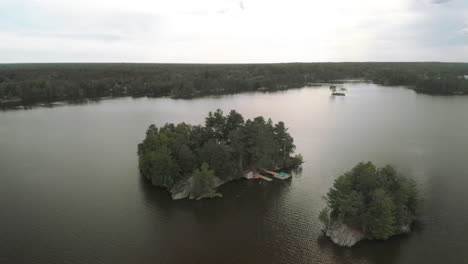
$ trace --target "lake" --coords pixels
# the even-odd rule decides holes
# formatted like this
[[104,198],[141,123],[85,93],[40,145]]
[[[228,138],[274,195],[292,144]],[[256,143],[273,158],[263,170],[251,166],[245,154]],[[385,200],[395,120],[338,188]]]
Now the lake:
[[[0,263],[273,263],[463,263],[468,257],[468,96],[431,96],[418,94],[403,87],[383,87],[367,83],[345,83],[348,92],[346,97],[331,97],[328,87],[308,87],[272,93],[251,93],[206,97],[189,100],[177,100],[166,98],[120,98],[85,104],[0,112]],[[137,145],[143,140],[147,127],[153,123],[160,126],[167,122],[203,123],[207,113],[218,108],[226,112],[234,108],[248,119],[261,115],[286,123],[305,162],[301,173],[295,174],[292,180],[271,182],[239,180],[221,187],[224,198],[198,201],[181,200],[173,202],[166,191],[153,187],[138,174]],[[380,166],[389,163],[418,183],[424,200],[420,221],[410,235],[397,236],[385,241],[364,241],[349,249],[339,248],[322,236],[318,215],[325,203],[322,199],[337,177],[359,162],[369,160]]]

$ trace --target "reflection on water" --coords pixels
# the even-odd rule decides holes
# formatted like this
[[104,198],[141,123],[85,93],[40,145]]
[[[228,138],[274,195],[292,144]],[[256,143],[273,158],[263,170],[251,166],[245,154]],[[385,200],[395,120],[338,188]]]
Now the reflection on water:
[[[0,262],[11,263],[461,263],[468,258],[468,212],[462,208],[468,208],[468,166],[466,159],[468,144],[468,97],[439,97],[420,95],[401,87],[384,88],[371,84],[353,83],[344,85],[349,89],[345,97],[331,97],[328,87],[303,88],[273,93],[248,93],[235,95],[211,96],[189,100],[126,98],[48,108],[40,107],[31,110],[0,112]],[[286,123],[305,162],[301,171],[296,172],[291,180],[270,182],[239,180],[220,187],[225,198],[199,201],[172,201],[166,191],[152,186],[138,174],[136,146],[143,139],[146,128],[152,123],[160,126],[167,122],[201,123],[208,112],[219,108],[227,112],[234,108],[247,118],[263,115]],[[324,205],[322,197],[337,177],[358,162],[370,160],[379,166],[390,163],[419,183],[425,202],[419,223],[411,234],[394,237],[386,241],[365,241],[350,249],[339,248],[323,237],[317,216]],[[271,107],[279,102],[286,107]]]

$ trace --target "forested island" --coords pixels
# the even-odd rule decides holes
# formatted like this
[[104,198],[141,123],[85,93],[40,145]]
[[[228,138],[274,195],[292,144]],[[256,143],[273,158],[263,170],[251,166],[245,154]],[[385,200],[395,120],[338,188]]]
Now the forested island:
[[468,94],[468,63],[442,63],[429,62],[425,63],[295,63],[273,64],[71,64],[0,64],[0,108],[19,105],[31,105],[37,103],[50,103],[60,101],[80,101],[94,98],[128,96],[144,96],[153,97],[170,96],[174,98],[190,98],[203,95],[235,93],[247,91],[274,91],[302,87],[312,83],[329,82],[346,79],[361,79],[384,85],[404,85],[421,93],[438,94]]
[[283,122],[273,123],[271,119],[266,120],[261,116],[245,121],[241,114],[232,109],[227,116],[219,109],[213,113],[211,111],[205,121],[205,125],[191,125],[184,123],[175,124],[169,123],[159,128],[154,125],[149,126],[144,141],[138,145],[139,168],[142,175],[154,185],[168,189],[171,193],[173,199],[191,198],[195,199],[223,196],[215,191],[218,186],[227,182],[238,179],[244,176],[243,170],[256,171],[261,168],[278,169],[291,169],[299,166],[303,163],[301,155],[292,156],[295,149],[292,138]]
[[363,239],[376,239],[385,240],[394,235],[411,232],[411,224],[415,221],[418,210],[418,193],[415,182],[398,174],[394,168],[388,165],[382,168],[377,168],[370,162],[364,163],[360,162],[350,171],[345,173],[335,180],[334,184],[325,197],[328,206],[321,211],[319,218],[325,226],[325,234],[336,244],[349,247]]

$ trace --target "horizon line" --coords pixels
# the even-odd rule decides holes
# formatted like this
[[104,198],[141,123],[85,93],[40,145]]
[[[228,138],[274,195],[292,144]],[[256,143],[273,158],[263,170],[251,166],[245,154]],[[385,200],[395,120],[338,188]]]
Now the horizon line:
[[0,63],[0,65],[8,65],[31,64],[141,64],[180,65],[257,65],[280,64],[324,64],[343,63],[341,64],[350,63],[445,63],[460,64],[464,64],[468,63],[468,62],[452,61],[301,61],[291,61],[289,62],[224,62],[160,62],[14,62]]

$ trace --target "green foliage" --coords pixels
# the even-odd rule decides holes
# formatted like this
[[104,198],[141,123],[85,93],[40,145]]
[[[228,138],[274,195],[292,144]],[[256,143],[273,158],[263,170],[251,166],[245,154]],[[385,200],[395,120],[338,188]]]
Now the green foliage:
[[328,207],[324,207],[319,214],[319,219],[324,225],[328,227],[330,223],[330,208]]
[[238,175],[241,175],[241,170],[236,162],[236,157],[231,147],[223,142],[219,142],[219,143],[212,139],[210,139],[200,148],[199,152],[200,162],[207,162],[216,172],[219,178],[224,179],[229,179]]
[[360,162],[351,171],[347,172],[335,180],[334,184],[327,194],[326,199],[329,208],[333,219],[343,222],[357,229],[364,231],[368,237],[378,239],[385,239],[400,232],[401,228],[410,224],[415,220],[418,209],[418,195],[415,182],[398,174],[394,168],[390,166],[381,168],[377,168],[370,162],[364,163]]
[[[151,125],[146,132],[146,138],[138,146],[139,165],[141,173],[155,185],[171,188],[179,182],[196,174],[211,175],[207,168],[211,168],[212,174],[222,181],[226,181],[241,177],[243,169],[254,169],[262,167],[274,169],[288,167],[299,167],[302,163],[302,155],[291,156],[295,148],[293,140],[283,122],[275,124],[270,120],[266,121],[263,117],[258,117],[252,120],[245,121],[241,115],[233,110],[226,117],[220,109],[209,113],[204,126],[192,126],[184,123],[176,124],[167,124],[158,129],[155,125]],[[205,182],[202,186],[211,186]],[[197,187],[196,192],[203,190]],[[207,166],[204,171],[203,163]]]
[[395,211],[395,205],[391,196],[382,188],[378,188],[372,192],[372,200],[369,202],[367,210],[365,215],[366,229],[371,237],[378,239],[386,239],[393,235],[397,231]]
[[215,192],[215,178],[214,171],[209,169],[208,163],[203,162],[200,169],[195,169],[193,173],[193,183],[191,192],[191,196],[196,198],[211,197],[215,197],[220,195]]
[[250,64],[220,65],[161,64],[28,64],[0,65],[0,106],[19,98],[21,104],[31,104],[39,102],[70,101],[78,101],[88,98],[127,96],[147,96],[151,97],[170,96],[177,98],[190,98],[201,95],[235,93],[247,91],[265,90],[272,91],[304,86],[316,82],[328,82],[341,79],[365,79],[383,85],[407,85],[419,92],[439,94],[468,94],[468,64],[464,63],[290,63],[288,64]]
[[284,168],[295,168],[299,166],[304,162],[301,154],[296,154],[298,155],[295,155],[291,158],[286,157],[285,161],[284,162]]
[[[167,187],[171,186],[180,178],[180,174],[177,165],[174,161],[172,157],[169,149],[165,146],[159,146],[153,149],[149,149],[143,154],[139,156],[139,163],[140,169],[143,175],[148,179],[155,185]],[[142,145],[139,145],[139,152],[142,151]],[[159,142],[155,141],[155,144],[159,144]]]

